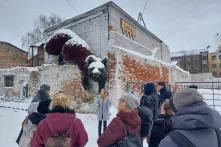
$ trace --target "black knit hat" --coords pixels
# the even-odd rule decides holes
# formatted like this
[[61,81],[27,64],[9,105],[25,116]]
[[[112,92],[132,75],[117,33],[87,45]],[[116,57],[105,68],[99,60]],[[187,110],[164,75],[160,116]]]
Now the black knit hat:
[[41,90],[48,91],[50,90],[50,86],[46,84],[44,84],[40,86],[40,90],[43,91]]

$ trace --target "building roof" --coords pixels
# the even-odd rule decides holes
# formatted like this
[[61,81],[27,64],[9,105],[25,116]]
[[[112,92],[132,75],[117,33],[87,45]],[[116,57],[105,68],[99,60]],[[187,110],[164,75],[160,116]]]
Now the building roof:
[[28,52],[21,49],[10,43],[2,41],[0,41],[0,44],[3,44],[1,43],[6,44],[15,48],[19,50],[20,51],[27,53],[28,53]]
[[207,49],[199,49],[195,50],[186,51],[172,52],[171,54],[171,58],[185,56],[196,55],[200,55],[201,52],[205,52],[209,50]]
[[160,39],[155,35],[151,32],[145,28],[140,24],[126,12],[116,4],[114,2],[110,1],[96,8],[84,13],[70,19],[66,20],[65,21],[60,23],[45,30],[46,33],[57,29],[63,26],[65,26],[69,24],[77,21],[81,19],[96,13],[106,9],[107,8],[111,6],[121,13],[130,21],[136,26],[146,33],[147,34],[154,38],[155,39],[160,42],[162,42],[161,39]]

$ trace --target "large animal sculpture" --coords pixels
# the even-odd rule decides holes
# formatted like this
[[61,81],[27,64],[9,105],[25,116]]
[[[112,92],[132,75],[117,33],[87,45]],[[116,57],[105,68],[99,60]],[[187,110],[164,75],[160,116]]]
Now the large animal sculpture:
[[46,52],[51,55],[58,56],[58,63],[59,65],[66,64],[77,64],[79,68],[82,73],[82,83],[84,87],[84,89],[88,90],[92,90],[94,93],[98,94],[103,87],[104,89],[107,79],[107,60],[105,59],[102,60],[94,55],[85,41],[72,31],[67,29],[64,29],[57,31],[52,35],[49,38],[46,42],[45,47]]

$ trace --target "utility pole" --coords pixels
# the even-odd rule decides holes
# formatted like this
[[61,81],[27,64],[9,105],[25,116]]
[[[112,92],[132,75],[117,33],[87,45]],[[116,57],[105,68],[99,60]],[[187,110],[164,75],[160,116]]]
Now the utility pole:
[[32,54],[31,58],[32,62],[32,68],[34,65],[34,47],[38,47],[34,45],[32,45],[30,46],[32,50]]

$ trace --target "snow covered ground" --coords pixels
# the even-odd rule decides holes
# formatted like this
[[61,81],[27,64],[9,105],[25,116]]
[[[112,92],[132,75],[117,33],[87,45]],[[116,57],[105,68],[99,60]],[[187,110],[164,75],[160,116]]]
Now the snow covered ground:
[[[1,125],[0,136],[0,147],[18,147],[18,146],[15,142],[21,128],[21,124],[27,113],[26,111],[16,109],[8,108],[7,107],[19,108],[25,109],[28,107],[28,103],[14,102],[1,102],[0,100],[0,127]],[[98,137],[97,128],[97,118],[95,114],[77,114],[77,117],[81,119],[84,124],[89,136],[89,140],[86,146],[87,147],[97,147],[97,143],[96,142]],[[111,113],[112,113],[111,117],[115,116],[117,111],[115,107],[111,106]],[[148,145],[143,146],[148,147]],[[3,107],[1,107],[1,106],[5,106]]]
[[[28,112],[24,111],[28,107],[29,103],[27,102],[21,103],[23,102],[6,102],[0,101],[0,124],[1,128],[0,133],[0,147],[17,147],[17,145],[15,141],[21,128],[21,124],[27,113]],[[97,118],[95,114],[77,114],[77,117],[81,119],[84,124],[89,136],[89,140],[86,146],[87,147],[97,147],[97,143],[96,142],[98,137],[97,132]],[[207,103],[212,105],[213,103],[211,99],[213,98],[213,91],[206,89],[199,89],[199,92],[203,95],[206,100]],[[221,90],[217,91],[217,90],[214,91],[215,97],[214,105],[219,105],[221,106]],[[111,106],[111,113],[112,113],[111,117],[115,116],[117,111],[115,107]],[[215,108],[219,111],[221,112],[221,107],[220,107],[216,106]],[[147,147],[146,143],[144,147]],[[17,109],[12,109],[12,108],[16,108]]]

